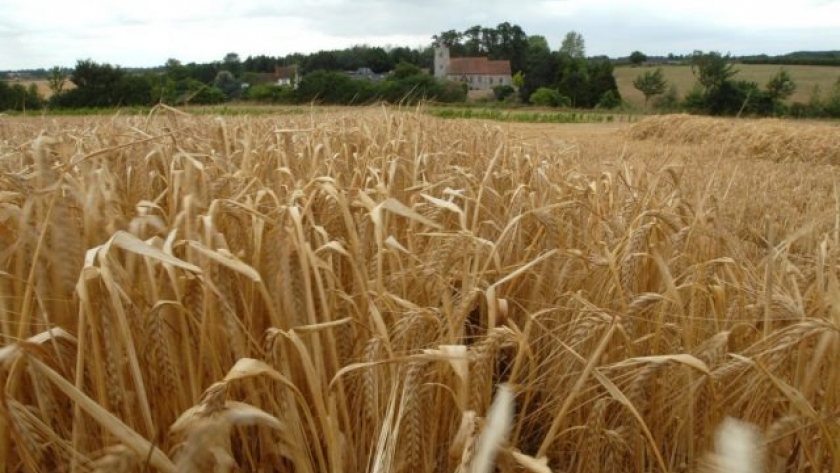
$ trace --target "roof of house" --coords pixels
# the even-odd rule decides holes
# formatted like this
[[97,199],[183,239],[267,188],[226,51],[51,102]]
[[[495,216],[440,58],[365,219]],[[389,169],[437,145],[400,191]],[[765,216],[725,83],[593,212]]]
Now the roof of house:
[[276,80],[275,73],[255,73],[251,76],[255,78],[254,83],[267,83]]
[[274,73],[275,79],[291,79],[295,77],[296,71],[296,66],[288,66],[286,67],[275,67],[275,71]]
[[511,75],[511,68],[509,60],[489,60],[485,57],[464,57],[460,58],[451,58],[448,69],[448,74],[462,75],[469,74],[492,75]]

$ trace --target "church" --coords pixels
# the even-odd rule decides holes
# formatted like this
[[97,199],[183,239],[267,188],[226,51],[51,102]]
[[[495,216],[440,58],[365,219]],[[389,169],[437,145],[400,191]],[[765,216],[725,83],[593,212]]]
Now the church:
[[506,60],[490,60],[485,57],[469,57],[451,58],[448,47],[438,44],[435,48],[434,66],[435,70],[435,77],[439,79],[466,83],[470,90],[487,90],[497,86],[512,84],[512,76],[510,62]]

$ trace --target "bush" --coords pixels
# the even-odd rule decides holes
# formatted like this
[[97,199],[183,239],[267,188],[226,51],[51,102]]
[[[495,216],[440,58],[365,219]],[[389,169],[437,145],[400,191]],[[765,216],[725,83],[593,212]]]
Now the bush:
[[561,94],[557,90],[544,87],[543,86],[530,95],[529,101],[532,105],[548,107],[568,107],[572,104],[569,99]]
[[209,105],[221,103],[225,101],[226,97],[223,91],[215,86],[208,86],[195,80],[188,80],[189,86],[188,93],[180,98],[179,103],[203,105]]
[[461,83],[438,80],[414,67],[415,73],[411,75],[406,75],[404,70],[401,74],[393,74],[387,79],[376,86],[377,96],[381,99],[393,103],[416,103],[422,100],[432,100],[440,102],[462,102],[466,100],[468,87]]
[[15,110],[20,111],[34,109],[40,109],[43,105],[43,100],[37,90],[36,84],[31,84],[28,89],[21,84],[8,85],[5,81],[0,81],[0,111],[9,110]]
[[840,118],[840,79],[838,79],[826,100],[822,102],[820,107],[822,112],[825,116],[836,118]]
[[295,94],[295,90],[289,86],[283,86],[272,84],[258,84],[247,89],[245,96],[246,99],[265,103],[294,103],[296,99]]
[[393,76],[377,85],[377,94],[380,99],[393,103],[415,103],[424,99],[436,99],[442,95],[443,85],[433,77],[427,74],[418,74],[407,76],[397,79]]
[[126,75],[120,83],[118,92],[119,100],[119,105],[126,106],[131,106],[138,105],[144,106],[152,104],[152,84],[146,76],[138,75]]
[[774,114],[774,102],[770,95],[759,89],[758,83],[747,81],[726,81],[718,87],[709,92],[706,97],[706,107],[709,114],[716,115],[735,115],[740,114],[766,116]]
[[694,113],[704,113],[706,110],[706,96],[701,86],[697,85],[693,89],[687,93],[683,100],[683,107],[688,111]]
[[393,69],[388,78],[394,80],[399,80],[414,76],[421,75],[422,71],[418,66],[402,61]]
[[305,75],[300,81],[297,89],[269,84],[260,84],[249,88],[245,93],[246,100],[276,103],[305,103],[313,101],[326,104],[338,104],[347,105],[368,103],[375,100],[382,100],[394,103],[416,103],[422,100],[432,100],[440,102],[464,102],[468,94],[466,84],[439,81],[412,64],[401,63],[398,68],[383,81],[375,83],[365,79],[355,79],[342,72],[318,70]]
[[515,94],[515,90],[512,86],[508,85],[501,85],[493,87],[493,92],[496,100],[500,101],[504,101]]
[[327,104],[356,104],[368,102],[374,97],[375,92],[372,84],[367,81],[353,79],[341,72],[330,72],[319,70],[306,75],[302,79],[295,94],[299,102],[310,102],[315,101]]
[[446,103],[465,102],[468,95],[468,86],[466,83],[450,82],[448,81],[444,83],[443,82],[441,94],[437,96],[437,101]]
[[679,93],[677,88],[675,85],[671,85],[665,93],[655,99],[653,103],[655,108],[666,112],[678,110],[680,106]]
[[609,109],[613,109],[618,107],[622,105],[622,101],[618,93],[612,90],[606,90],[601,96],[597,105],[597,108]]

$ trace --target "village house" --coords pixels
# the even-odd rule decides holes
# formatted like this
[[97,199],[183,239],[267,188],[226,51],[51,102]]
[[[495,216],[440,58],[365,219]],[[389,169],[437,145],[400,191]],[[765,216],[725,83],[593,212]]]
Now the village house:
[[435,77],[439,79],[466,83],[471,90],[488,90],[500,85],[512,85],[512,74],[509,60],[490,60],[485,57],[469,57],[451,58],[448,47],[436,44],[434,61]]
[[276,85],[285,86],[290,86],[297,87],[297,69],[295,65],[282,67],[276,66],[275,67],[274,77]]

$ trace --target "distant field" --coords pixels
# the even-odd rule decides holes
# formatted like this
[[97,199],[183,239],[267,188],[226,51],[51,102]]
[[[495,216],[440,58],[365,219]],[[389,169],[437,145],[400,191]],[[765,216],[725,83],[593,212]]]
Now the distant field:
[[[49,86],[49,82],[46,80],[9,80],[11,81],[6,81],[9,85],[20,84],[27,88],[34,83],[38,88],[40,95],[45,98],[49,98],[52,94],[52,92]],[[68,80],[64,85],[64,90],[69,90],[75,88],[74,84]]]
[[[828,91],[840,77],[840,67],[824,66],[790,66],[768,65],[750,65],[738,64],[734,67],[740,72],[735,76],[739,79],[754,81],[763,86],[767,81],[771,77],[782,68],[786,69],[792,76],[797,85],[797,90],[791,98],[791,102],[806,102],[810,97],[814,86],[818,85],[824,93]],[[641,67],[621,66],[614,70],[620,93],[625,100],[632,105],[640,107],[644,105],[644,96],[632,86],[632,82],[637,76],[654,68],[645,66]],[[666,78],[670,84],[675,84],[681,97],[694,86],[696,80],[689,66],[676,65],[662,66]]]

